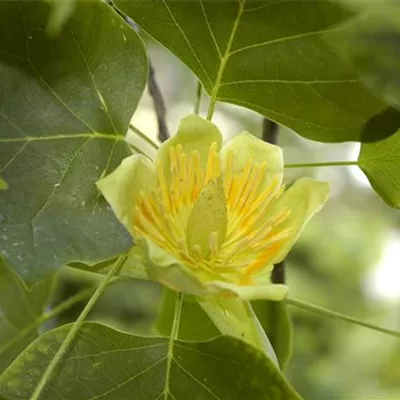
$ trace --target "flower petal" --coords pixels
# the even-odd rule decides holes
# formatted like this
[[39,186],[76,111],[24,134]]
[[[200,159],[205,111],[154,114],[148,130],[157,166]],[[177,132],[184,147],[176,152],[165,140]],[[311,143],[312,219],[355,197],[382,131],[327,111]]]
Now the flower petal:
[[233,295],[249,301],[260,299],[265,300],[280,301],[284,299],[288,291],[288,286],[281,284],[272,284],[272,283],[261,285],[240,285],[219,281],[215,281],[207,284],[206,287],[209,293],[228,297]]
[[309,178],[302,178],[297,181],[280,197],[270,211],[264,218],[273,220],[278,214],[289,210],[290,214],[283,222],[279,224],[279,231],[283,232],[286,230],[288,234],[277,252],[274,256],[271,262],[275,264],[283,260],[286,256],[309,219],[320,210],[328,198],[330,185],[326,182],[317,181]]
[[275,180],[278,188],[281,184],[283,176],[283,160],[282,149],[278,146],[267,143],[257,138],[253,135],[247,132],[242,132],[227,142],[223,147],[221,151],[221,162],[223,171],[227,171],[230,167],[229,154],[233,154],[232,165],[233,173],[243,171],[250,160],[260,164],[265,162],[265,174],[258,190],[259,192],[266,188]]
[[181,120],[178,130],[176,135],[170,138],[161,145],[157,154],[155,161],[156,165],[162,165],[167,182],[170,182],[171,173],[170,168],[171,163],[170,154],[171,148],[178,145],[182,145],[182,151],[187,154],[197,150],[200,156],[200,165],[204,171],[207,162],[208,152],[213,142],[217,142],[217,152],[221,148],[222,142],[222,135],[216,125],[196,115],[189,115]]
[[157,180],[153,164],[150,160],[142,155],[134,155],[124,159],[120,165],[110,174],[96,183],[98,188],[111,206],[118,219],[121,221],[131,234],[133,234],[133,226],[135,206],[136,201],[141,192],[150,190],[157,186]]

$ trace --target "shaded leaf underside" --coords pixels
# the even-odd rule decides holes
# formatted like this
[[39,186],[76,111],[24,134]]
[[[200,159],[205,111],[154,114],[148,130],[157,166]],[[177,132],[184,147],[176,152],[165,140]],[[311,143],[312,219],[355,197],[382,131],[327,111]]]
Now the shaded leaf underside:
[[140,39],[109,6],[99,1],[78,2],[76,11],[59,36],[50,39],[44,31],[51,6],[42,1],[26,2],[0,2],[0,92],[5,94],[0,106],[0,175],[9,188],[0,192],[0,252],[14,269],[29,282],[33,282],[71,261],[83,261],[89,264],[115,256],[129,247],[130,238],[97,191],[94,182],[117,166],[121,159],[132,153],[124,139],[130,118],[143,90],[147,74],[146,56]]

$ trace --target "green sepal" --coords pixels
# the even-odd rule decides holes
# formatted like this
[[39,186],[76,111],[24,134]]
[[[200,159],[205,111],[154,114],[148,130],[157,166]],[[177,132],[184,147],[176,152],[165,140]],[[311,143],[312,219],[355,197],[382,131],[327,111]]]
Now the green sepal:
[[250,303],[241,299],[236,297],[226,298],[218,296],[209,296],[205,297],[198,297],[197,302],[206,313],[220,332],[224,334],[236,337],[249,343],[261,350],[278,366],[277,358],[270,342],[255,314]]

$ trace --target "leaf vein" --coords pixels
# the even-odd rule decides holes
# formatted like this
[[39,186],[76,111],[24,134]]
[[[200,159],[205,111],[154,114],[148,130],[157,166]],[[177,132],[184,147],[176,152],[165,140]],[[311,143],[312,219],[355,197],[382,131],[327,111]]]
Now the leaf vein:
[[29,65],[30,65],[32,69],[43,84],[49,91],[59,103],[63,105],[67,111],[88,128],[91,132],[96,133],[95,129],[94,129],[82,118],[73,110],[64,101],[47,82],[32,63],[29,60]]
[[203,2],[203,0],[199,0],[200,5],[201,7],[202,13],[206,22],[209,32],[217,51],[220,59],[222,58],[222,54],[220,49],[213,31],[207,16],[205,8]]
[[75,159],[83,147],[90,142],[91,138],[90,138],[85,141],[78,147],[71,160],[69,164],[63,173],[60,180],[55,184],[52,191],[46,200],[41,208],[37,211],[33,217],[30,222],[33,228],[34,222],[35,220],[38,216],[46,207],[52,199],[54,195],[57,191],[59,187],[66,177],[66,176],[70,170]]
[[87,58],[78,42],[72,29],[69,27],[70,32],[74,42],[78,50],[78,51],[82,57],[86,66],[89,75],[97,96],[100,102],[103,106],[103,109],[115,133],[117,133],[117,130],[108,111],[108,107],[106,102],[99,89],[98,88],[96,83]]
[[180,32],[188,46],[194,56],[201,67],[206,76],[208,80],[210,85],[212,85],[212,81],[200,58],[198,56],[190,42],[184,31],[176,19],[170,8],[165,0],[162,0],[164,5],[177,28]]
[[219,100],[243,106],[247,108],[251,108],[255,110],[261,110],[264,112],[268,112],[279,116],[284,117],[293,121],[300,122],[306,125],[329,131],[333,131],[342,132],[348,130],[345,128],[338,128],[330,126],[326,126],[308,121],[285,114],[269,108],[259,106],[250,102],[245,101],[234,98],[219,98]]
[[223,358],[225,357],[219,357],[213,354],[211,354],[195,349],[191,347],[185,346],[182,342],[180,343],[176,343],[176,346],[189,351],[217,360],[240,366],[241,367],[253,372],[257,372],[257,371],[233,360],[234,359]]
[[0,172],[3,172],[6,168],[10,166],[18,156],[18,155],[22,153],[26,146],[27,146],[28,142],[25,142],[15,153],[11,158],[0,170]]
[[[163,342],[152,345],[122,349],[116,349],[105,351],[99,351],[98,353],[87,355],[80,355],[68,356],[65,361],[70,361],[83,360],[90,359],[98,357],[102,357],[108,355],[112,355],[118,353],[133,352],[143,350],[150,348],[160,347],[164,345],[165,347],[165,342]],[[45,361],[43,362],[35,362],[30,364],[34,366],[39,366],[44,364],[48,364],[49,363]]]
[[230,33],[225,51],[220,61],[216,79],[214,83],[210,97],[210,103],[207,115],[207,119],[211,120],[215,107],[220,87],[223,74],[227,63],[230,57],[231,53],[230,53],[234,38],[239,25],[240,21],[244,8],[246,0],[239,0],[239,4],[237,14],[235,19],[233,22],[232,29]]
[[281,4],[293,1],[294,0],[275,0],[277,1],[272,1],[266,4],[264,4],[251,8],[245,8],[244,12],[251,12],[258,11],[262,9],[268,8],[277,5],[281,5]]
[[175,359],[173,360],[175,363],[187,376],[188,376],[196,383],[206,391],[214,397],[212,398],[218,399],[216,400],[221,400],[221,398],[219,397],[214,393],[196,377],[192,374],[182,365]]
[[241,52],[255,48],[267,46],[273,44],[280,43],[292,40],[300,39],[306,37],[322,34],[327,33],[335,31],[331,29],[326,29],[324,30],[320,30],[311,32],[307,32],[288,36],[278,38],[270,40],[263,42],[255,43],[235,50],[231,52],[230,53],[231,56]]
[[76,134],[64,135],[42,136],[25,136],[22,138],[0,138],[0,143],[18,142],[22,142],[54,140],[66,139],[83,138],[94,138],[114,140],[118,141],[121,140],[125,140],[124,136],[118,135],[112,135],[97,133],[91,134]]
[[146,368],[135,375],[123,381],[116,386],[112,388],[105,392],[99,394],[93,397],[88,398],[87,400],[93,400],[101,398],[101,397],[109,394],[120,388],[130,382],[131,382],[149,371],[157,365],[166,359],[166,357],[163,357],[158,360]]
[[358,79],[331,80],[294,80],[272,79],[249,79],[247,80],[243,80],[226,82],[222,82],[219,86],[226,86],[244,84],[253,83],[257,83],[290,84],[314,85],[323,84],[330,84],[353,83],[359,83]]
[[351,111],[345,109],[324,96],[324,95],[319,92],[318,91],[314,86],[310,86],[311,90],[320,98],[325,102],[330,105],[337,109],[342,111],[350,115],[364,123],[366,122],[365,118],[361,117],[363,116],[358,115]]

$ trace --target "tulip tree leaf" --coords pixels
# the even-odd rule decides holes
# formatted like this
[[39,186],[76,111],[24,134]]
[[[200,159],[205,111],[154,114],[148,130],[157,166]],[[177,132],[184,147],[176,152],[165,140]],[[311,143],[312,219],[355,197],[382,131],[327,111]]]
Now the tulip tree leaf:
[[384,140],[374,143],[366,143],[362,144],[358,161],[358,165],[366,175],[371,185],[387,204],[395,208],[400,208],[400,129],[396,134]]
[[37,281],[68,262],[81,261],[90,264],[114,257],[129,247],[132,240],[97,191],[94,182],[117,166],[131,152],[124,138],[131,117],[144,88],[147,74],[147,60],[142,42],[135,32],[106,4],[100,1],[84,1],[76,3],[76,11],[57,37],[48,37],[45,29],[51,9],[51,5],[41,1],[0,1],[0,91],[2,99],[0,105],[0,171],[2,178],[8,185],[8,189],[0,191],[0,252],[11,266],[29,283]]
[[383,96],[385,100],[398,109],[400,108],[400,72],[399,68],[400,60],[400,50],[398,45],[400,38],[400,6],[395,1],[383,1],[377,2],[349,2],[348,6],[359,11],[359,16],[343,24],[336,34],[331,38],[330,43],[349,60],[360,74],[362,78],[375,92],[379,96]]
[[36,284],[30,289],[26,288],[19,278],[4,262],[0,256],[0,364],[0,375],[8,366],[38,335],[38,323],[48,302],[48,298],[53,287],[53,278],[48,278]]
[[[248,0],[206,1],[201,0],[187,1],[168,0],[138,1],[116,0],[117,6],[134,20],[144,30],[180,58],[198,77],[206,90],[214,99],[235,104],[254,110],[275,121],[291,128],[301,135],[314,140],[328,142],[337,142],[349,140],[370,141],[389,136],[396,130],[391,124],[385,125],[387,105],[368,91],[338,53],[325,41],[325,37],[331,35],[336,25],[350,18],[352,13],[335,2],[327,1],[312,2],[299,0],[287,1]],[[372,129],[370,121],[378,118],[382,128],[378,131]],[[398,126],[400,126],[400,114],[396,114]]]
[[254,310],[269,339],[277,357],[281,369],[284,369],[291,354],[293,329],[287,307],[284,301],[279,302],[271,301],[253,301],[252,304]]
[[[187,400],[189,396],[204,400],[275,400],[280,399],[291,400],[300,399],[279,372],[261,352],[237,339],[224,336],[205,342],[183,342],[161,337],[143,337],[126,334],[96,323],[85,323],[78,334],[71,350],[65,357],[62,364],[42,393],[41,400],[53,400],[57,397],[67,400],[80,399],[130,399],[141,400],[156,399]],[[20,400],[28,398],[71,326],[67,325],[44,334],[32,344],[0,378],[0,395],[7,399]]]

